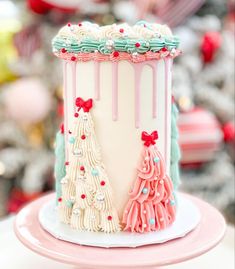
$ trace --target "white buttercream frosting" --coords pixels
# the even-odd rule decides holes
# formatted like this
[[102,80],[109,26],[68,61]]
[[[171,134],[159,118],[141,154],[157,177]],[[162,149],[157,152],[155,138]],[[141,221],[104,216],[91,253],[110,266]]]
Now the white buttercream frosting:
[[99,26],[95,24],[87,22],[83,22],[80,24],[69,24],[61,28],[57,36],[66,37],[70,37],[72,36],[78,40],[82,40],[84,38],[92,38],[93,40],[112,39],[116,39],[114,40],[126,38],[133,39],[144,39],[148,40],[160,35],[172,37],[172,33],[168,26],[154,23],[146,23],[138,24],[131,26],[125,23],[119,24],[115,24],[104,26]]

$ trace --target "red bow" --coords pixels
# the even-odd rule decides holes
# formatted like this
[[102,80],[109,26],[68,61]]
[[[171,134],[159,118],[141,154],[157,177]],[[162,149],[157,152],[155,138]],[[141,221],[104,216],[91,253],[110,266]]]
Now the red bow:
[[89,112],[93,105],[93,100],[91,99],[87,99],[89,100],[85,101],[81,98],[79,97],[77,98],[76,99],[76,105],[79,109],[80,110],[82,108],[84,112]]
[[148,133],[144,131],[143,133],[142,131],[142,135],[141,137],[142,141],[146,142],[143,144],[148,147],[151,145],[153,145],[157,142],[154,141],[158,139],[158,132],[156,131],[154,131],[150,134],[148,134]]

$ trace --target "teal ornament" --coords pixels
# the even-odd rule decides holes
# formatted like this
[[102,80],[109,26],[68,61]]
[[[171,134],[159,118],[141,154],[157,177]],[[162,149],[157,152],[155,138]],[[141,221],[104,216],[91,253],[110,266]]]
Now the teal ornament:
[[170,200],[170,204],[171,206],[175,205],[175,201],[174,200]]
[[73,204],[73,202],[69,200],[66,201],[66,205],[68,208],[72,208]]
[[98,176],[99,174],[98,170],[93,168],[91,172],[93,176]]
[[154,157],[154,162],[157,163],[160,161],[159,157]]
[[143,188],[142,192],[143,194],[147,194],[148,192],[148,188]]
[[61,184],[61,180],[65,177],[66,173],[65,162],[66,162],[65,157],[65,146],[64,135],[60,130],[56,135],[56,140],[55,145],[56,143],[55,150],[55,165],[54,170],[55,180],[56,198],[56,204],[58,204],[58,200],[62,195]]
[[69,139],[69,143],[74,144],[75,142],[75,138],[74,137],[70,137]]
[[152,218],[149,220],[149,224],[152,225],[156,224],[155,223],[155,219],[153,218]]

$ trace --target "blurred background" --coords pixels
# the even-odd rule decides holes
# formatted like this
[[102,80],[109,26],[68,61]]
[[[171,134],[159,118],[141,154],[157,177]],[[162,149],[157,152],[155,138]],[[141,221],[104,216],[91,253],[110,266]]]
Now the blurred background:
[[53,169],[54,163],[54,138],[63,117],[62,88],[61,66],[51,51],[51,40],[61,26],[69,21],[75,23],[85,20],[91,20],[103,25],[123,21],[133,23],[143,19],[168,24],[181,41],[182,56],[175,59],[173,91],[179,111],[178,124],[180,136],[179,140],[182,153],[181,164],[181,189],[203,198],[222,211],[230,223],[235,224],[234,178],[235,145],[234,104],[234,41],[235,1],[215,0],[115,0],[20,0],[0,0],[0,218],[18,211],[22,205],[54,187]]

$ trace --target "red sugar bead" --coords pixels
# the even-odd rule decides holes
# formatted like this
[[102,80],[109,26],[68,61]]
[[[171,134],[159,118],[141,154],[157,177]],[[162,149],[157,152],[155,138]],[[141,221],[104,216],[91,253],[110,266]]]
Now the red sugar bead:
[[83,134],[81,137],[82,140],[85,140],[86,138],[85,134],[84,136]]
[[161,49],[161,51],[166,52],[167,50],[167,48],[165,47]]
[[76,118],[80,115],[76,112],[74,115],[75,118],[76,116]]
[[67,26],[70,27],[71,25],[70,21],[68,24],[67,22]]
[[61,51],[62,53],[66,53],[68,51],[64,48],[62,48]]
[[100,184],[102,186],[103,186],[107,183],[105,181],[101,181]]
[[110,222],[112,220],[112,216],[108,216],[107,218]]
[[119,52],[118,51],[114,51],[113,54],[114,57],[119,57]]
[[120,29],[119,30],[120,33],[124,33],[124,29],[122,28]]
[[71,61],[76,61],[77,58],[74,56],[72,56],[71,59]]
[[58,199],[58,202],[62,202],[62,198],[60,196]]
[[69,164],[68,160],[66,163],[65,161],[65,165],[68,166]]
[[81,196],[81,199],[85,199],[86,197],[85,193],[84,195],[83,193]]
[[81,27],[82,25],[82,23],[78,23],[78,26]]
[[85,169],[84,166],[81,166],[80,169],[82,171],[86,170]]
[[135,45],[135,47],[139,48],[141,45],[138,41]]
[[73,133],[69,130],[68,133],[71,134]]

